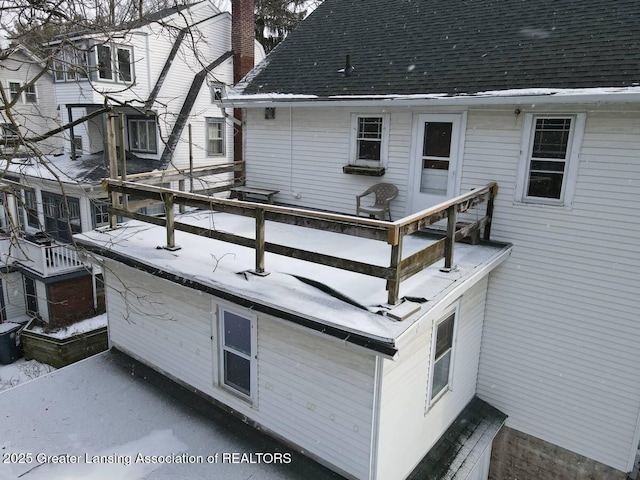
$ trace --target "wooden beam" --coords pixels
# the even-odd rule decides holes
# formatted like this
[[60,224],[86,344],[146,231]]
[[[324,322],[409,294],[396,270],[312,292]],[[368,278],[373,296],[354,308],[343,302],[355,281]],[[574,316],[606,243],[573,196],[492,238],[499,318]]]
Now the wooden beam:
[[446,239],[443,238],[438,240],[428,247],[402,260],[401,265],[400,263],[401,269],[400,281],[407,279],[425,269],[431,265],[442,259],[445,253],[445,245]]
[[387,282],[388,300],[388,304],[393,305],[398,304],[402,265],[401,263],[402,253],[402,241],[399,241],[397,244],[392,246],[391,250],[390,267],[389,267],[392,273],[392,277]]
[[164,200],[165,209],[166,227],[167,244],[165,248],[169,250],[176,250],[177,248],[175,242],[175,232],[174,209],[174,198],[172,194],[166,194]]
[[491,189],[491,194],[487,202],[486,213],[487,219],[488,217],[487,223],[484,229],[484,239],[489,242],[490,238],[491,230],[495,198],[498,192],[498,185],[495,183]]
[[457,211],[457,205],[454,204],[448,207],[447,211],[448,215],[447,228],[447,235],[445,243],[445,261],[444,268],[449,269],[453,268],[454,252],[455,239],[456,233]]
[[332,256],[311,251],[265,242],[265,251],[318,264],[324,265],[379,278],[386,279],[390,278],[393,273],[390,268]]
[[256,273],[261,274],[265,273],[265,263],[264,259],[265,249],[265,213],[263,209],[257,209],[255,212],[256,228],[255,232],[256,236],[255,241],[255,250],[256,262],[255,269]]

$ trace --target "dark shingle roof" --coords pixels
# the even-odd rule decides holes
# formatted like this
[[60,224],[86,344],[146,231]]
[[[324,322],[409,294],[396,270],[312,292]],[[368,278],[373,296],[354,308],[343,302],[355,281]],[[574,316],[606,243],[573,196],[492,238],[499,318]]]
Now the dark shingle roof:
[[[557,0],[553,1],[505,0],[325,0],[268,58],[268,64],[248,82],[242,93],[287,93],[325,96],[342,95],[471,94],[484,91],[509,89],[623,87],[640,83],[640,3],[636,0]],[[345,66],[345,56],[349,55],[355,72],[347,78],[337,71]]]

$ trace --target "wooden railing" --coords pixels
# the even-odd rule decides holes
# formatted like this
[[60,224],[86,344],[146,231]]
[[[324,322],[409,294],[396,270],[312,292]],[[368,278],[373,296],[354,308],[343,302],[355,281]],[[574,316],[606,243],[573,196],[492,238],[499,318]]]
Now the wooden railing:
[[[384,279],[387,281],[388,304],[398,304],[400,283],[443,258],[445,270],[454,266],[454,245],[456,241],[473,234],[479,235],[482,230],[484,240],[489,240],[494,199],[497,193],[497,184],[493,182],[438,205],[393,222],[272,205],[215,198],[197,194],[115,179],[107,179],[102,183],[114,198],[120,195],[164,202],[166,215],[163,219],[138,213],[121,204],[110,207],[109,212],[113,219],[118,215],[165,227],[166,231],[167,249],[178,249],[175,243],[175,230],[182,231],[255,249],[255,272],[259,274],[265,273],[265,251]],[[283,245],[265,242],[265,224],[266,220],[334,232],[386,242],[390,247],[389,265],[385,267]],[[255,218],[255,239],[182,223],[175,220],[175,206],[182,210],[187,207],[218,211]],[[447,223],[446,235],[428,247],[406,258],[402,258],[402,241],[404,237],[445,219]],[[462,225],[457,224],[458,215],[486,202],[485,212],[473,222]]]

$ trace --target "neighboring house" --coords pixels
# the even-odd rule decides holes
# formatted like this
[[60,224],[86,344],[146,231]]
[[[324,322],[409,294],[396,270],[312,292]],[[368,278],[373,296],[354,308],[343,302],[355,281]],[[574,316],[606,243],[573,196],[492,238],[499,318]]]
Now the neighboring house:
[[43,135],[57,127],[60,119],[56,102],[52,75],[47,69],[46,64],[23,46],[13,46],[0,52],[0,83],[5,96],[1,100],[3,107],[0,111],[0,149],[4,155],[35,154],[41,153],[46,155],[60,152],[63,138],[59,135],[50,137],[38,143],[36,152],[32,151],[23,145],[22,139]]
[[[157,183],[168,185],[186,181],[191,190],[204,189],[232,180],[233,168],[228,167],[220,174],[215,164],[227,165],[233,158],[234,119],[218,104],[222,89],[233,80],[233,63],[231,13],[218,11],[209,0],[195,4],[169,8],[116,31],[82,34],[53,41],[47,45],[54,50],[53,74],[42,72],[41,64],[20,47],[5,53],[0,72],[5,90],[19,96],[14,109],[14,117],[27,139],[40,135],[56,127],[50,123],[60,111],[59,123],[68,125],[87,115],[91,118],[65,131],[64,146],[62,137],[18,146],[11,137],[1,161],[3,186],[0,217],[3,271],[0,287],[0,321],[21,322],[35,315],[54,329],[88,317],[105,308],[101,269],[79,258],[72,244],[72,235],[108,224],[107,195],[100,185],[103,178],[109,176],[109,156],[112,163],[126,161],[127,174],[135,175],[159,169],[166,173]],[[123,135],[126,155],[121,155],[120,140],[110,143],[107,137],[108,115],[124,113]],[[251,37],[251,57],[263,58],[263,51]],[[149,202],[139,208],[144,214],[163,210]],[[191,173],[173,178],[176,164]],[[187,141],[189,125],[192,133],[191,150]],[[108,113],[101,110],[106,104],[115,105]],[[118,121],[112,123],[115,135],[119,134]],[[238,79],[247,72],[246,68],[235,73]],[[205,181],[192,179],[209,175]]]
[[29,318],[38,317],[52,329],[57,329],[104,311],[104,298],[100,271],[81,259],[71,244],[73,234],[92,229],[108,220],[105,200],[98,198],[104,195],[99,186],[89,180],[80,183],[74,176],[80,166],[70,161],[64,164],[66,172],[49,170],[34,160],[26,158],[20,165],[15,157],[3,176],[0,214],[2,271],[0,289],[1,322],[21,323]]
[[[190,167],[190,157],[195,167],[231,161],[233,154],[234,121],[220,105],[219,99],[225,87],[233,82],[233,54],[231,44],[231,14],[217,9],[212,1],[206,0],[195,3],[167,8],[117,29],[85,32],[58,38],[46,44],[54,54],[53,71],[56,95],[59,103],[63,122],[69,123],[86,116],[91,118],[69,130],[64,148],[73,155],[93,154],[107,151],[106,114],[101,113],[106,103],[112,107],[111,113],[123,113],[122,140],[118,126],[115,132],[118,149],[123,145],[128,157],[147,161],[147,170]],[[253,42],[256,59],[262,59],[265,54],[257,42]]]

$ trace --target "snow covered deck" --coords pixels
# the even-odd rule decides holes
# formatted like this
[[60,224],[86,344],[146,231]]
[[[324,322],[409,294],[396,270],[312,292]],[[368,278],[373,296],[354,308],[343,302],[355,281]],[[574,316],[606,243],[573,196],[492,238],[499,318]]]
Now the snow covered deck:
[[[423,261],[424,254],[443,247],[443,235],[436,236],[417,231],[399,237],[397,246],[376,239],[266,220],[262,230],[263,244],[283,254],[264,252],[262,260],[267,275],[255,275],[256,265],[256,218],[223,212],[195,211],[175,216],[171,221],[182,226],[171,233],[176,250],[164,248],[166,219],[153,219],[159,226],[133,220],[115,229],[102,229],[75,236],[77,243],[90,251],[187,286],[323,331],[334,329],[364,346],[393,355],[396,341],[419,318],[440,302],[457,294],[487,274],[509,256],[511,246],[487,242],[474,245],[456,243],[452,270],[444,269],[447,259]],[[389,280],[351,269],[352,265],[366,265],[382,270],[388,269],[389,250],[399,253],[396,264],[413,271],[398,287],[398,299],[406,299],[394,305],[387,304],[387,288]],[[392,223],[359,218],[363,224],[402,225],[407,219]],[[248,202],[227,201],[222,204],[245,208]],[[254,208],[277,209],[281,207],[252,204]],[[316,255],[315,259],[306,254],[297,255],[299,248]],[[334,266],[313,261],[327,258]]]
[[1,447],[4,461],[0,463],[0,479],[47,480],[90,479],[208,479],[213,478],[282,480],[312,478],[317,479],[340,478],[302,455],[291,451],[281,444],[237,420],[146,367],[118,352],[101,354],[0,393],[0,410],[3,414]]

